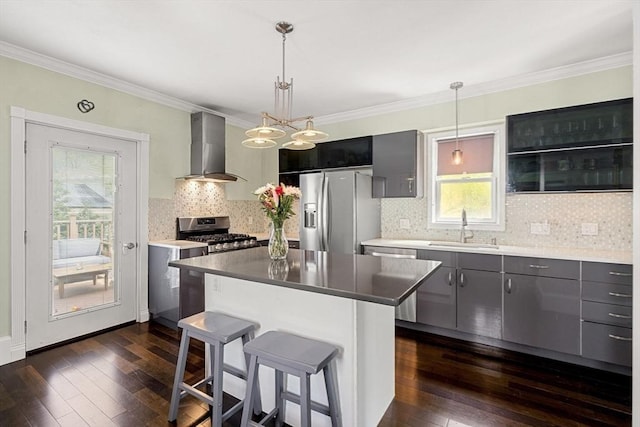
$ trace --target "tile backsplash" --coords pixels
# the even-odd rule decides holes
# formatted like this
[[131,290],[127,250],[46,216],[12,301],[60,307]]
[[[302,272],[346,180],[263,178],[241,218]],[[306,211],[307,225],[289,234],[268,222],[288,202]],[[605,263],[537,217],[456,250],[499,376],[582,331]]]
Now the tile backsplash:
[[[632,192],[611,193],[515,194],[508,194],[506,198],[506,231],[474,231],[473,242],[488,243],[495,237],[497,244],[533,247],[558,247],[589,248],[618,251],[632,251]],[[427,199],[387,199],[382,201],[381,208],[382,227],[381,234],[382,238],[406,238],[432,240],[458,240],[460,232],[459,228],[448,230],[429,230],[427,214],[429,206]],[[531,234],[531,223],[545,223],[549,225],[550,231],[549,235]],[[598,224],[598,234],[594,236],[582,234],[582,223]],[[407,219],[410,225],[410,229],[400,228],[400,219]]]
[[[506,198],[506,230],[501,232],[491,231],[474,231],[473,242],[489,243],[494,237],[498,244],[519,246],[593,248],[601,250],[632,251],[632,192],[613,193],[518,194],[508,194]],[[175,217],[184,216],[229,215],[231,223],[231,231],[258,234],[268,233],[269,223],[257,200],[239,201],[227,201],[225,195],[224,184],[208,182],[177,180],[173,199],[149,199],[149,240],[175,239]],[[383,199],[381,205],[381,238],[403,238],[433,240],[458,240],[459,228],[448,230],[428,230],[427,212],[429,204],[427,199]],[[545,223],[549,225],[550,231],[548,235],[530,234],[531,223]],[[285,222],[285,232],[290,236],[298,236],[298,221],[295,217]],[[598,235],[582,235],[582,223],[597,224]],[[408,220],[409,228],[400,228],[400,219]],[[296,212],[300,205],[295,205]]]
[[[258,234],[268,233],[269,222],[258,201],[232,201],[226,200],[224,184],[219,183],[188,180],[176,180],[173,199],[162,199],[152,198],[149,202],[149,241],[157,240],[176,239],[176,218],[184,216],[230,216],[231,232]],[[285,222],[285,232],[289,235],[297,235],[298,224],[294,219]],[[298,204],[293,207],[297,211]]]

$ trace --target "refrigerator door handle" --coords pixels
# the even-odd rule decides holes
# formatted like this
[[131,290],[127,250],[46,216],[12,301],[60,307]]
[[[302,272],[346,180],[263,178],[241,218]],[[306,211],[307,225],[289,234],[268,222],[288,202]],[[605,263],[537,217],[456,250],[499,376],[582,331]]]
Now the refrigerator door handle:
[[321,194],[320,198],[322,202],[321,207],[321,250],[326,251],[328,250],[328,237],[329,229],[328,231],[329,223],[328,218],[329,214],[328,179],[326,175],[323,175],[322,179]]

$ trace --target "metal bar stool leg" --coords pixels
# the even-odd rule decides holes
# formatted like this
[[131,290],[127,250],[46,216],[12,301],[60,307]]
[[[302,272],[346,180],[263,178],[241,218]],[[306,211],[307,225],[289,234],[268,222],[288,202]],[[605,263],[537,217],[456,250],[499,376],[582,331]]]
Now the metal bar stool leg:
[[277,409],[277,413],[275,421],[275,426],[280,427],[283,425],[285,417],[286,402],[284,393],[286,392],[286,386],[284,380],[284,372],[275,369],[275,405]]
[[328,403],[332,427],[342,427],[342,423],[337,381],[337,374],[335,360],[332,360],[328,365],[323,368]]
[[[261,394],[259,384],[259,378],[258,380],[256,388],[254,395],[254,401],[252,402],[253,410],[253,414],[257,415],[261,414],[262,410],[261,398]],[[242,336],[242,345],[244,349],[244,345],[254,338],[254,334],[255,333],[251,332]],[[246,371],[248,374],[250,361],[250,356],[245,352],[245,365]]]
[[310,393],[310,375],[305,372],[299,372],[300,384],[300,398],[301,420],[301,427],[311,427],[311,416]]
[[184,374],[188,352],[190,338],[187,331],[183,330],[181,340],[173,386],[172,395],[168,420],[172,422],[176,420],[177,416],[181,392],[180,385],[183,381]]
[[241,423],[241,427],[247,427],[251,418],[252,407],[255,398],[254,397],[258,387],[258,375],[257,356],[251,356],[250,359],[247,377],[246,386],[247,387],[242,414]]
[[213,377],[213,391],[214,405],[211,409],[211,423],[212,427],[222,427],[223,393],[223,356],[224,346],[219,342],[214,343],[210,345],[213,359],[213,369],[212,373]]

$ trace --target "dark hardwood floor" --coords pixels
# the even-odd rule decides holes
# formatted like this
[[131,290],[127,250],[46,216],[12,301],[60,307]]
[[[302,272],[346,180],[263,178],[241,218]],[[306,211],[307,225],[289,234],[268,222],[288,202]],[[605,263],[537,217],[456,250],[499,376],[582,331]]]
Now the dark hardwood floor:
[[[631,425],[631,381],[629,377],[552,361],[486,346],[464,342],[398,328],[396,343],[396,396],[379,426],[445,426],[449,427],[474,426],[620,426]],[[177,331],[154,323],[132,325],[29,356],[24,360],[0,367],[0,426],[162,426],[170,424],[166,421],[179,339]],[[177,424],[181,426],[209,426],[206,406],[189,397],[182,401]],[[186,373],[195,378],[203,374],[204,347],[197,343],[192,346]],[[224,406],[232,405],[233,399],[229,398]],[[228,425],[238,421],[236,416]]]

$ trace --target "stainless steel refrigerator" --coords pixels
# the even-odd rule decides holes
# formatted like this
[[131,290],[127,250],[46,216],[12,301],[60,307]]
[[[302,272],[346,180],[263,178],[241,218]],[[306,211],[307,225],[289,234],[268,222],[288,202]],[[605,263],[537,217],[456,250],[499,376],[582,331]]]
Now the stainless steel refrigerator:
[[352,254],[360,252],[360,242],[380,236],[380,200],[372,198],[372,180],[370,168],[359,170],[342,170],[303,174],[300,175],[300,249],[327,251]]

